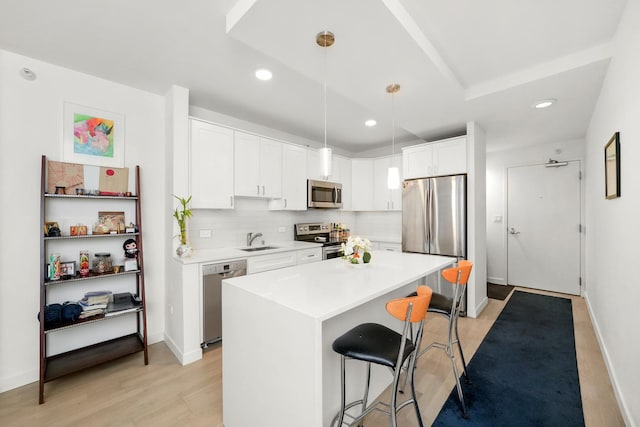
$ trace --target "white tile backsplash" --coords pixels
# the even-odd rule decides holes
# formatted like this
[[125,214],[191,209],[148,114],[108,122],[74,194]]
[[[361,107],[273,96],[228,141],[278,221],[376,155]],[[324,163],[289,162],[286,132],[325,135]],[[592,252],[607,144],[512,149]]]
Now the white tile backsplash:
[[[188,225],[189,242],[196,249],[212,249],[228,247],[241,247],[246,246],[246,236],[248,232],[260,232],[264,235],[258,239],[253,244],[259,243],[263,240],[268,244],[293,240],[293,227],[295,223],[314,222],[337,222],[346,224],[353,234],[369,237],[399,239],[401,235],[401,212],[351,212],[329,209],[312,209],[305,211],[269,211],[268,206],[268,201],[263,199],[243,198],[235,198],[235,209],[225,210],[194,210]],[[211,238],[200,238],[200,230],[211,230]],[[284,233],[278,230],[284,227]]]

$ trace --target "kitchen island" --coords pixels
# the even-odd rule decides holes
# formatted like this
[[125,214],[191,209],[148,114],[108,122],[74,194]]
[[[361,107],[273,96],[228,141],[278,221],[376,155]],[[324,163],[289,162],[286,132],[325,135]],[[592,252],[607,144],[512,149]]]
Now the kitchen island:
[[[412,291],[422,278],[454,263],[454,258],[429,255],[374,251],[370,264],[353,266],[340,259],[329,260],[225,280],[222,285],[223,361],[223,422],[226,427],[260,426],[265,427],[301,426],[326,427],[339,409],[340,391],[340,358],[331,348],[332,341],[358,323],[377,322],[399,330],[400,323],[386,313],[385,304],[389,299],[405,296]],[[348,401],[361,396],[365,365],[352,363],[347,369]],[[371,400],[385,389],[392,379],[389,370],[372,368]]]

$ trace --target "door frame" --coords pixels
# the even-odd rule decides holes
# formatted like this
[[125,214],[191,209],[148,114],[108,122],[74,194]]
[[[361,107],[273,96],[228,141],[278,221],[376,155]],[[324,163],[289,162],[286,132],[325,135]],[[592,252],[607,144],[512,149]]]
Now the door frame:
[[[568,161],[566,162],[577,161],[579,165],[579,170],[581,174],[579,186],[580,224],[581,224],[580,239],[580,273],[581,279],[580,296],[583,297],[586,290],[587,282],[585,263],[585,236],[587,228],[585,224],[585,162],[584,157],[580,156],[569,158],[557,158],[553,156],[554,160],[561,162]],[[508,257],[508,234],[507,225],[509,224],[508,211],[508,171],[510,168],[543,165],[549,162],[539,162],[532,162],[508,164],[504,166],[503,175],[503,210],[504,214],[502,231],[503,241],[503,254],[504,276],[505,285],[508,285],[509,270]]]

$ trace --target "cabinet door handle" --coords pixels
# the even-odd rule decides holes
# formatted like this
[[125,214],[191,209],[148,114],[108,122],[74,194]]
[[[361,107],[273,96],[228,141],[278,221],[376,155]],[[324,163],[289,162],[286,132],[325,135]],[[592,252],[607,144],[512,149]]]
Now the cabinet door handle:
[[263,184],[262,189],[262,195],[265,195],[265,187]]
[[285,197],[284,202],[284,207],[286,210],[287,206],[287,200]]
[[257,187],[257,195],[260,195],[260,186],[259,185],[255,186]]
[[230,206],[233,207],[233,195],[230,195]]

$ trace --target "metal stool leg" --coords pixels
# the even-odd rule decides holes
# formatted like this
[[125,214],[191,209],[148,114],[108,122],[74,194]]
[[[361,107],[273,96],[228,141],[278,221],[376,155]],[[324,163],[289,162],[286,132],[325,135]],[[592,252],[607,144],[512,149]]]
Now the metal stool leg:
[[458,334],[458,320],[456,317],[455,324],[455,335],[456,341],[460,355],[463,367],[464,374],[467,384],[471,384],[468,374],[466,360],[465,360],[460,341]]
[[[415,388],[414,378],[415,370],[415,360],[409,365],[413,365],[413,369],[410,369],[411,373],[411,383],[410,383],[413,401],[414,406],[419,425],[419,427],[424,427],[418,404],[417,399]],[[407,372],[407,375],[409,375],[409,372]],[[413,357],[417,358],[416,356]]]
[[342,426],[344,419],[346,399],[346,380],[345,375],[346,377],[345,366],[345,357],[341,355],[341,406],[338,418],[338,422],[337,426],[340,427]]

